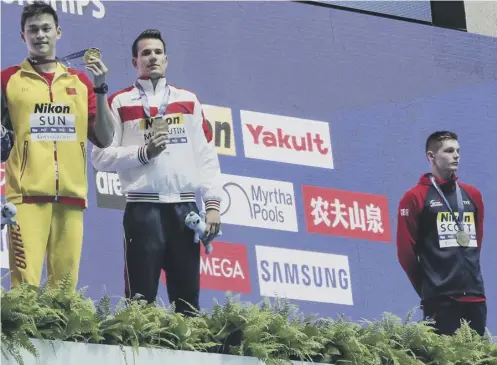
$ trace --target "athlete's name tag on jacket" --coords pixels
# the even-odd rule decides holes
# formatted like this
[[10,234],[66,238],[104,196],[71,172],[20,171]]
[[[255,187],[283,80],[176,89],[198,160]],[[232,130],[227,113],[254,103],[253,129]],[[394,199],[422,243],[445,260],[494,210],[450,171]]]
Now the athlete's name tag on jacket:
[[36,104],[33,112],[30,116],[30,132],[32,141],[76,141],[76,137],[75,116],[71,112],[70,106],[63,104],[42,103],[44,104]]
[[[438,212],[437,217],[437,229],[439,238],[440,248],[457,247],[461,247],[457,242],[457,238],[456,236],[459,229],[457,222],[455,222],[450,212]],[[463,217],[463,223],[464,231],[469,235],[470,241],[468,247],[477,247],[475,219],[473,212],[464,212]],[[458,216],[457,211],[454,215]]]
[[157,131],[163,130],[163,126],[167,124],[167,130],[168,138],[166,144],[172,144],[187,143],[188,141],[186,129],[184,123],[184,116],[180,112],[175,114],[168,114],[161,118],[156,118],[154,117],[140,121],[140,129],[144,131],[144,137],[145,141],[149,140],[153,134],[159,132]]

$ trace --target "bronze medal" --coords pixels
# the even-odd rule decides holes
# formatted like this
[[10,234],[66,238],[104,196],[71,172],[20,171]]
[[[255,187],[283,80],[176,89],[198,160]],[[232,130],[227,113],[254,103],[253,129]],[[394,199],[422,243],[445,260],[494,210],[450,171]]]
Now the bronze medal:
[[468,247],[470,243],[470,238],[468,234],[466,232],[462,231],[458,231],[456,234],[456,240],[459,245],[463,247]]

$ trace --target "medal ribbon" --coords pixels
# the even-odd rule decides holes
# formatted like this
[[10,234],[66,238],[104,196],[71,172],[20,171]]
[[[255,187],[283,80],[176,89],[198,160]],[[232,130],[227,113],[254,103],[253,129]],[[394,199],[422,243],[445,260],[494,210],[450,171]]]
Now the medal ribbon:
[[85,49],[80,51],[72,53],[68,55],[61,58],[56,57],[55,59],[49,60],[45,60],[39,61],[35,59],[30,59],[30,62],[35,65],[44,64],[55,62],[59,62],[64,63],[70,60],[77,59],[83,57],[87,50],[89,49]]
[[430,179],[433,185],[442,199],[443,199],[446,206],[449,210],[452,216],[456,222],[458,226],[460,231],[464,231],[463,223],[463,215],[464,211],[463,202],[461,191],[459,185],[455,181],[456,191],[458,211],[458,217],[456,217],[454,212],[452,208],[448,202],[445,196],[436,182],[434,176],[430,174]]
[[[150,111],[150,107],[149,105],[147,96],[142,86],[138,81],[137,82],[136,80],[135,85],[139,92],[143,105],[143,107],[146,117],[150,119],[151,118]],[[157,117],[163,117],[166,111],[169,101],[170,94],[170,90],[168,86],[166,84],[163,101],[159,108],[158,112],[156,116]]]
[[89,49],[84,49],[84,50],[70,54],[59,59],[58,58],[56,59],[60,62],[64,62],[75,59],[83,57],[87,50]]

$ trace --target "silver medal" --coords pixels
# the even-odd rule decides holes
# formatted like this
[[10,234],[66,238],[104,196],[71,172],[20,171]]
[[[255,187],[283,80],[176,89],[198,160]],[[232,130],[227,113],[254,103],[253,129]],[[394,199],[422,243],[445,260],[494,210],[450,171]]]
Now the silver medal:
[[456,240],[459,245],[464,247],[468,247],[470,242],[470,238],[468,234],[466,232],[462,231],[458,231],[456,234]]

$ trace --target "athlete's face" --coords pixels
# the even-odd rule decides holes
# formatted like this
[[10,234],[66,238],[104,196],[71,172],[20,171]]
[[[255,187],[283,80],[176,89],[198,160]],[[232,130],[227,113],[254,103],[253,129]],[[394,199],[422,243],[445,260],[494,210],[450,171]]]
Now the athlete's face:
[[168,61],[164,51],[164,46],[161,40],[157,39],[141,39],[137,45],[137,57],[132,59],[133,65],[137,70],[139,78],[147,78],[156,79],[164,76],[167,67]]
[[428,151],[428,157],[434,168],[438,171],[443,174],[449,174],[454,173],[458,170],[460,159],[460,154],[459,156],[460,149],[458,141],[454,140],[443,140],[439,148],[436,152]]
[[55,58],[55,46],[56,42],[61,36],[61,31],[60,27],[56,26],[53,16],[49,14],[40,14],[27,19],[25,24],[24,31],[20,33],[22,40],[26,43],[28,51],[30,57],[34,57]]

